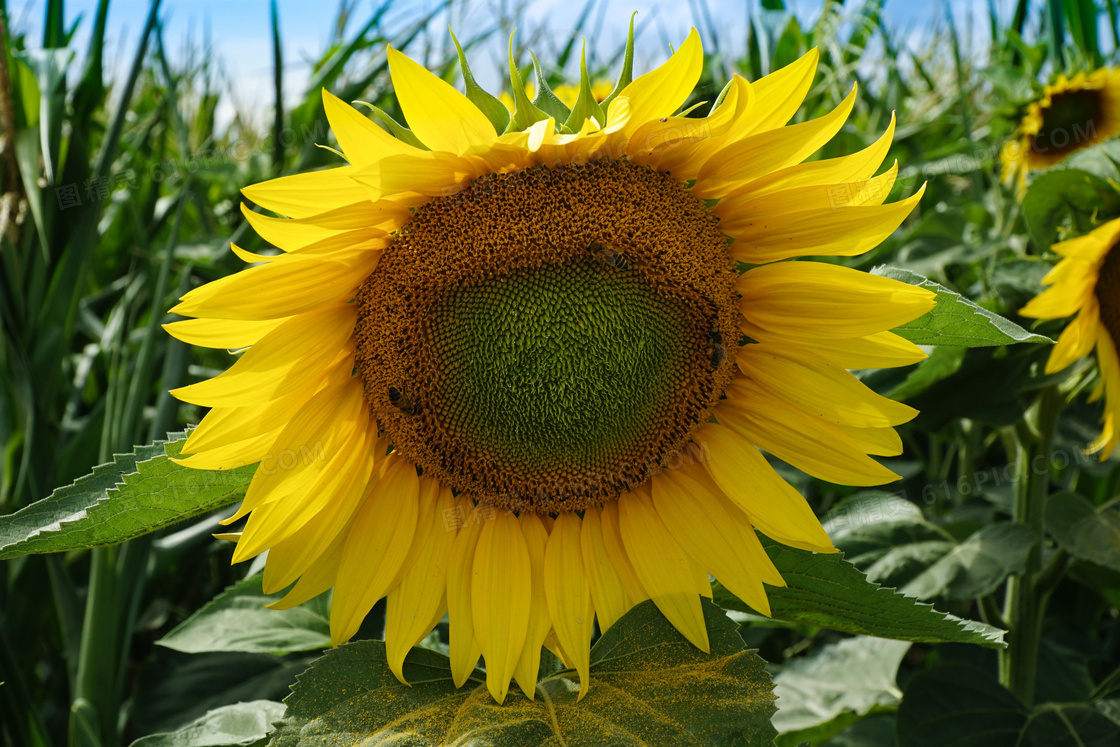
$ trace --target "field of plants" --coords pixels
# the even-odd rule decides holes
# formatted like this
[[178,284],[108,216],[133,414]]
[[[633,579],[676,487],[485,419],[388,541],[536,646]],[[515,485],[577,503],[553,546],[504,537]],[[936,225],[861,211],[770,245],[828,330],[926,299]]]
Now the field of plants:
[[[574,4],[537,26],[505,7],[488,28],[450,40],[465,0],[447,0],[403,27],[392,0],[344,0],[300,100],[285,99],[285,2],[271,2],[272,25],[244,32],[273,40],[273,109],[218,117],[238,73],[202,47],[185,51],[161,26],[177,0],[152,0],[129,58],[109,60],[113,1],[76,22],[62,0],[45,0],[34,36],[0,0],[0,648],[0,744],[21,747],[416,744],[964,746],[1120,745],[1120,461],[1111,453],[1117,353],[1069,318],[1088,304],[1102,337],[1120,330],[1120,302],[1106,292],[1110,259],[1080,303],[1051,303],[1065,313],[1020,314],[1058,262],[1089,245],[1059,243],[1088,235],[1114,246],[1120,197],[1120,85],[1107,77],[1120,49],[1118,0],[1019,0],[1014,3],[932,4],[922,28],[899,30],[883,5],[906,0],[823,0],[811,11],[776,0],[749,3],[746,43],[719,25],[742,4],[702,0],[690,4],[703,49],[703,71],[680,116],[701,121],[737,74],[752,82],[819,50],[819,65],[792,125],[827,116],[858,86],[850,117],[809,161],[841,158],[870,147],[895,123],[882,174],[897,160],[897,179],[864,181],[844,198],[855,205],[885,183],[889,203],[925,192],[900,227],[867,252],[825,260],[936,292],[934,310],[893,330],[929,355],[917,364],[854,371],[862,385],[921,414],[898,427],[903,453],[878,459],[901,478],[872,488],[838,485],[767,456],[779,475],[805,497],[840,554],[828,554],[761,539],[787,586],[768,585],[769,616],[727,589],[714,572],[703,613],[711,651],[698,650],[648,601],[592,633],[589,692],[569,650],[546,641],[535,700],[514,687],[501,705],[488,695],[482,664],[463,688],[451,681],[447,617],[407,655],[404,686],[386,661],[386,601],[378,601],[348,644],[332,645],[331,591],[286,610],[265,609],[285,595],[261,581],[266,556],[232,564],[240,525],[222,526],[249,487],[256,467],[196,471],[172,461],[207,411],[168,393],[226,371],[231,352],[186,344],[164,332],[178,299],[195,289],[289,250],[255,233],[243,210],[273,214],[240,193],[260,181],[342,165],[350,146],[328,125],[324,88],[405,143],[417,142],[390,76],[390,45],[479,102],[457,44],[478,73],[509,40],[513,72],[543,115],[589,121],[633,59],[664,61],[684,39],[663,38],[657,16],[636,3],[631,48],[598,45],[605,0]],[[1053,143],[1046,163],[1026,169],[1022,123],[1037,102],[1073,101],[1061,84],[1099,80],[1100,109],[1043,126]],[[507,119],[525,97],[503,68],[487,116]],[[1046,366],[1067,326],[1068,361]],[[408,416],[410,404],[390,388],[391,403]]]

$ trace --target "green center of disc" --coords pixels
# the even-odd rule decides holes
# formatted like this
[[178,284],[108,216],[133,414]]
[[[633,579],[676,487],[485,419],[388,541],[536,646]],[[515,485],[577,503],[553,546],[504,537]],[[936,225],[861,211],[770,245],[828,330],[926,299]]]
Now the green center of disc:
[[1038,152],[1063,152],[1083,146],[1095,135],[1097,123],[1101,113],[1101,92],[1095,88],[1054,94],[1051,99],[1051,105],[1042,111],[1042,125],[1039,131],[1032,139],[1032,149]]
[[433,312],[430,325],[433,353],[443,373],[440,392],[447,426],[508,469],[543,476],[606,469],[656,432],[690,366],[688,319],[681,310],[658,293],[639,272],[592,258],[539,266],[481,280],[450,293]]

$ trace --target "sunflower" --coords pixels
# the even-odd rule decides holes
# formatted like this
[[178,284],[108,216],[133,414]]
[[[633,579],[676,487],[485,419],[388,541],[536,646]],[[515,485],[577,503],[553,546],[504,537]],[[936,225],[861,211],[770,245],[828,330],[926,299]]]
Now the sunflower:
[[1102,461],[1109,457],[1120,440],[1117,425],[1120,420],[1120,362],[1117,355],[1117,342],[1120,338],[1120,252],[1114,250],[1120,242],[1120,218],[1103,224],[1086,235],[1056,244],[1051,248],[1063,258],[1043,279],[1043,284],[1050,286],[1027,304],[1019,313],[1023,316],[1040,319],[1060,319],[1076,314],[1076,318],[1065,329],[1052,349],[1045,368],[1046,375],[1063,370],[1095,349],[1100,372],[1100,381],[1089,401],[1094,401],[1104,395],[1105,404],[1101,435],[1087,448],[1090,453],[1098,453]]
[[1015,182],[1020,190],[1024,189],[1029,172],[1055,166],[1075,151],[1100,143],[1120,134],[1120,71],[1110,68],[1101,68],[1089,74],[1081,72],[1070,78],[1060,74],[1054,83],[1044,87],[1041,98],[1029,104],[1023,117],[1012,138],[1003,145],[1000,155],[1004,183]]
[[292,587],[274,607],[289,608],[333,588],[330,627],[335,645],[351,638],[372,606],[385,597],[387,662],[402,681],[404,655],[448,615],[452,676],[461,687],[484,657],[488,691],[502,703],[513,679],[533,698],[543,644],[579,673],[585,694],[594,621],[605,631],[632,606],[649,598],[690,642],[709,649],[700,596],[711,596],[709,573],[760,613],[770,613],[764,584],[783,586],[755,531],[787,545],[823,553],[835,550],[805,499],[774,470],[760,449],[816,477],[848,485],[886,484],[897,476],[869,456],[901,453],[895,427],[917,411],[875,394],[846,369],[908,365],[924,357],[918,347],[887,331],[930,310],[934,298],[926,290],[826,262],[784,261],[803,255],[857,256],[880,243],[908,216],[921,195],[885,205],[898,165],[877,176],[894,128],[865,150],[835,159],[801,163],[838,133],[854,104],[855,90],[824,117],[788,126],[815,77],[817,51],[754,83],[736,76],[703,118],[677,115],[700,77],[703,56],[695,30],[664,65],[632,81],[628,64],[605,106],[594,102],[585,73],[579,98],[563,122],[529,103],[512,64],[513,114],[476,86],[461,56],[468,97],[393,48],[387,49],[391,79],[412,135],[397,139],[324,90],[324,108],[348,166],[280,178],[244,189],[245,197],[282,218],[242,209],[255,231],[283,252],[270,257],[233,249],[253,267],[188,292],[172,312],[194,318],[169,325],[170,334],[195,345],[245,350],[226,373],[173,392],[184,401],[212,408],[185,444],[183,464],[208,470],[260,463],[233,521],[249,517],[237,539],[235,563],[268,551],[263,584],[268,593]]

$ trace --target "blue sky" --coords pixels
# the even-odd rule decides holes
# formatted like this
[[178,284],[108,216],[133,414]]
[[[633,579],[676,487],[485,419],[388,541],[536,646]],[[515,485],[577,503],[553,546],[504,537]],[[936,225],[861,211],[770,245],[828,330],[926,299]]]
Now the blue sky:
[[[271,44],[268,0],[164,0],[162,13],[167,49],[174,57],[192,41],[195,48],[208,38],[212,52],[226,70],[227,109],[218,115],[227,120],[235,106],[242,111],[266,110],[271,97]],[[692,25],[701,25],[693,15],[694,3],[677,0],[606,0],[597,5],[592,18],[602,18],[600,35],[588,43],[610,51],[622,45],[630,12],[636,10],[641,18],[651,18],[650,25],[639,45],[637,67],[639,72],[664,55],[663,39],[677,44]],[[306,88],[311,62],[319,57],[330,40],[337,7],[335,0],[281,0],[279,7],[286,71],[285,97],[296,101]],[[963,22],[961,27],[974,29],[981,40],[987,35],[987,0],[944,0],[933,2],[886,0],[887,23],[918,45],[935,18],[944,18],[946,2],[950,4],[959,23],[971,15],[974,23]],[[135,48],[137,36],[147,14],[148,0],[112,0],[108,28],[108,61],[111,74],[122,74]],[[522,14],[522,28],[537,33],[547,55],[549,27],[564,35],[571,27],[573,15],[584,6],[584,0],[530,0]],[[707,0],[724,43],[741,49],[745,38],[747,10],[758,6],[758,0]],[[517,4],[504,0],[453,3],[449,18],[461,39],[492,25],[496,12]],[[40,41],[44,0],[8,0],[12,28],[28,32],[31,45]],[[497,44],[472,54],[472,66],[481,84],[496,87],[503,53]],[[96,7],[96,0],[66,0],[67,24],[82,16],[75,47],[83,55]],[[385,19],[390,29],[401,29],[439,4],[430,0],[399,1]],[[803,19],[811,20],[819,11],[821,0],[793,0],[789,3]],[[360,0],[349,29],[354,32],[381,0]],[[996,0],[997,8],[1008,15],[1014,0]]]

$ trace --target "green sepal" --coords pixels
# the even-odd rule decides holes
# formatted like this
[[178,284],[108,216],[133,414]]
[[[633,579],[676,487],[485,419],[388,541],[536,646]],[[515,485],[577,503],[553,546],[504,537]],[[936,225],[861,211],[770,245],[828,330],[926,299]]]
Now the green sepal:
[[673,116],[677,117],[687,117],[691,113],[707,103],[706,101],[701,101],[688,108],[681,111],[677,114]]
[[513,132],[524,131],[537,122],[548,119],[549,115],[537,108],[526,96],[523,83],[515,61],[513,50],[513,33],[511,32],[509,44],[509,55],[511,94],[514,102],[514,112],[504,132]]
[[457,50],[458,58],[466,90],[464,95],[484,113],[491,122],[497,133],[503,133],[510,121],[510,112],[502,102],[478,85],[470,69],[463,49],[449,26],[449,31]]
[[709,116],[722,104],[731,88],[734,80],[728,82],[717,97],[709,112]]
[[606,111],[613,100],[632,82],[634,49],[634,17],[638,13],[634,12],[631,16],[622,69],[615,87],[612,91],[600,104],[602,109]]
[[353,102],[367,107],[380,117],[385,124],[396,138],[412,146],[425,150],[429,150],[429,148],[419,140],[411,130],[397,122],[394,118],[378,107],[369,102],[361,101]]
[[566,121],[570,116],[570,111],[566,105],[556,97],[544,76],[540,65],[534,53],[530,49],[530,53],[533,63],[536,85],[536,91],[533,103],[540,110],[555,118],[557,124]]
[[588,117],[593,117],[601,129],[606,123],[605,111],[595,99],[592,89],[585,59],[586,43],[585,40],[581,52],[581,68],[580,91],[576,102],[562,128],[562,132],[573,133],[578,132]]

